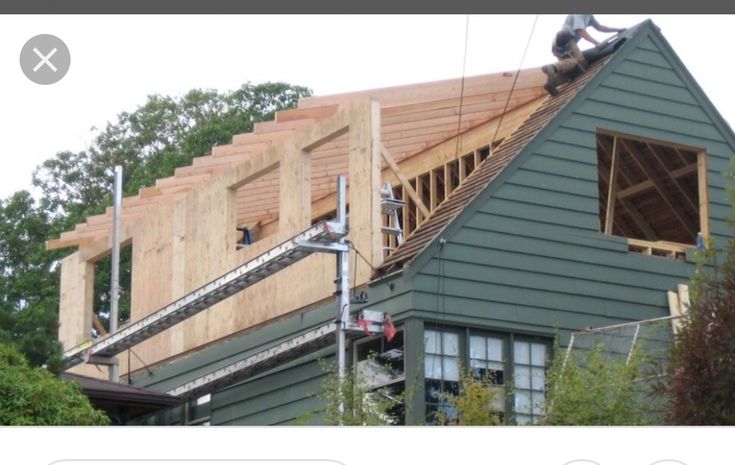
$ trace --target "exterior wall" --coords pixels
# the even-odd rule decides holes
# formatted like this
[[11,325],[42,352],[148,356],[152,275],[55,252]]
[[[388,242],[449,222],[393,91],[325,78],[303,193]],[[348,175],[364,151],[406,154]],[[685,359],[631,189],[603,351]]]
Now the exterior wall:
[[[724,221],[730,210],[725,191],[725,171],[733,152],[732,139],[714,119],[711,110],[699,104],[699,95],[657,34],[647,33],[633,39],[601,74],[560,115],[559,124],[553,123],[518,156],[517,165],[511,165],[444,231],[445,245],[432,244],[404,273],[393,278],[394,291],[377,281],[370,286],[371,306],[393,314],[405,326],[406,374],[414,395],[409,405],[408,422],[418,423],[423,419],[423,329],[430,324],[481,329],[551,339],[558,334],[565,345],[571,331],[664,316],[669,314],[666,292],[687,281],[695,268],[689,253],[686,261],[629,253],[626,239],[600,233],[597,157],[595,139],[597,128],[703,148],[707,153],[710,234],[720,246],[732,234]],[[313,357],[308,357],[212,395],[212,424],[286,424],[295,422],[305,410],[319,409],[314,397],[323,379]],[[135,380],[154,388],[167,389],[253,352],[255,347],[266,345],[331,318],[334,305],[328,305],[275,323],[210,348],[156,371],[152,378],[140,374]],[[321,355],[329,356],[333,349],[325,349]]]
[[[133,241],[131,321],[137,321],[269,250],[311,225],[311,200],[310,151],[345,133],[349,135],[348,162],[341,173],[348,178],[351,227],[348,239],[376,267],[382,254],[380,230],[380,209],[378,191],[380,187],[379,122],[380,109],[376,102],[365,101],[346,105],[333,115],[295,134],[286,141],[272,146],[181,197],[155,206],[137,221],[123,227],[122,241]],[[131,367],[127,367],[127,357],[120,357],[120,372],[124,373],[168,360],[218,340],[297,310],[309,304],[329,297],[333,291],[332,279],[321,276],[334,276],[335,260],[331,254],[315,254],[137,345],[134,349],[141,359],[130,358]],[[90,296],[94,260],[109,249],[108,241],[81,245],[79,251],[63,262],[61,319],[62,341],[67,349],[89,337],[91,324],[91,303],[82,305],[81,296]],[[279,175],[278,191],[280,204],[277,232],[243,249],[236,250],[236,189],[277,168]],[[353,279],[365,284],[372,271],[366,266]]]
[[[321,424],[321,401],[319,397],[326,380],[321,365],[333,362],[335,350],[333,345],[318,352],[310,354],[231,387],[215,392],[211,399],[211,425],[258,425]],[[154,368],[150,374],[142,370],[132,376],[133,384],[164,392],[212,371],[240,360],[302,332],[306,329],[321,325],[335,318],[338,306],[333,299],[329,299],[317,307],[273,322],[267,325],[216,343],[182,358]],[[396,316],[397,323],[401,324],[401,315],[410,308],[410,290],[400,278],[387,281],[377,281],[367,290],[370,300],[368,307],[389,312]],[[181,409],[172,409],[151,422],[173,424],[181,421]],[[394,285],[391,290],[387,283]]]
[[[417,270],[414,283],[416,289],[415,310],[421,316],[473,326],[553,336],[558,330],[565,341],[570,331],[669,315],[666,290],[674,290],[677,283],[687,282],[693,270],[693,263],[629,252],[625,239],[600,233],[597,161],[595,135],[599,128],[707,149],[710,234],[720,245],[730,234],[724,219],[731,212],[725,195],[723,173],[734,150],[685,82],[681,71],[671,62],[658,36],[644,36],[629,45],[621,62],[601,72],[600,84],[584,91],[562,113],[562,123],[536,139],[520,156],[518,168],[500,182],[495,182],[480,196],[484,198],[462,214],[461,226],[446,230],[448,243]],[[439,288],[444,289],[444,300],[436,297]]]
[[[469,328],[552,339],[558,335],[565,346],[572,331],[670,315],[666,292],[688,281],[694,270],[691,252],[684,261],[629,252],[625,238],[605,235],[600,231],[596,131],[603,129],[702,148],[707,152],[707,175],[711,237],[720,245],[733,234],[724,221],[730,212],[723,176],[734,150],[726,135],[698,99],[657,36],[638,37],[615,67],[610,63],[598,86],[590,85],[561,114],[561,123],[543,133],[519,155],[518,164],[505,172],[441,235],[448,241],[442,246],[437,244],[412,266],[414,295],[412,316],[446,327]],[[424,418],[421,377],[413,400],[414,422]]]

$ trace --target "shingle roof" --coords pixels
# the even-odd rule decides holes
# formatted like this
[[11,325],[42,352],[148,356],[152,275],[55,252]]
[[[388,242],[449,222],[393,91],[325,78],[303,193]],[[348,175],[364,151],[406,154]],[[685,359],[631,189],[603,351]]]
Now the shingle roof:
[[471,201],[487,187],[523,150],[536,136],[598,73],[611,58],[607,56],[590,67],[585,74],[560,88],[560,93],[554,97],[548,97],[511,135],[507,137],[479,167],[469,175],[459,187],[439,206],[433,212],[385,261],[378,271],[381,275],[400,268],[415,257],[462,211],[469,205]]
[[177,397],[136,386],[125,384],[108,382],[103,380],[86,376],[66,372],[59,375],[62,379],[79,383],[82,390],[89,397],[97,400],[112,401],[129,404],[136,404],[160,407],[176,405],[180,404],[181,400]]

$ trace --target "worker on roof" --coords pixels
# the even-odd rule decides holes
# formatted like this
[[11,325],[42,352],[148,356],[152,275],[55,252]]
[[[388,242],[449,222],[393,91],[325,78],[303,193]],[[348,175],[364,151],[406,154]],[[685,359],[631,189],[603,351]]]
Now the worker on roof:
[[582,38],[597,46],[601,44],[587,32],[587,28],[591,26],[601,32],[623,32],[625,28],[615,28],[601,25],[591,14],[574,14],[567,16],[561,30],[556,35],[552,43],[552,52],[559,60],[554,64],[542,66],[542,70],[548,78],[544,87],[550,95],[554,95],[558,93],[556,86],[568,80],[570,73],[576,70],[583,72],[587,69],[587,61],[576,43]]

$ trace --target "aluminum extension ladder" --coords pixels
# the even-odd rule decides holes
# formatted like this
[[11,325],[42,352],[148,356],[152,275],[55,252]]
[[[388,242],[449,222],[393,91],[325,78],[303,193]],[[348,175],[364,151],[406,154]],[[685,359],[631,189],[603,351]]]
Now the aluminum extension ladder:
[[[386,215],[388,220],[387,225],[382,227],[381,230],[384,235],[394,236],[396,247],[403,243],[403,230],[399,221],[398,211],[407,205],[405,201],[394,197],[393,190],[389,183],[385,183],[380,191],[381,195],[381,212]],[[396,248],[391,246],[388,240],[388,245],[383,247],[383,251],[384,257]]]

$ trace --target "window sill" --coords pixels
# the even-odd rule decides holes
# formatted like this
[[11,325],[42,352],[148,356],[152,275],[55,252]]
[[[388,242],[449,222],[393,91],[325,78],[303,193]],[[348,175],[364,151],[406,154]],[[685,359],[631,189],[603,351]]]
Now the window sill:
[[646,255],[656,256],[673,259],[686,259],[688,249],[696,248],[693,244],[687,244],[665,241],[648,241],[628,238],[627,240],[629,250]]

